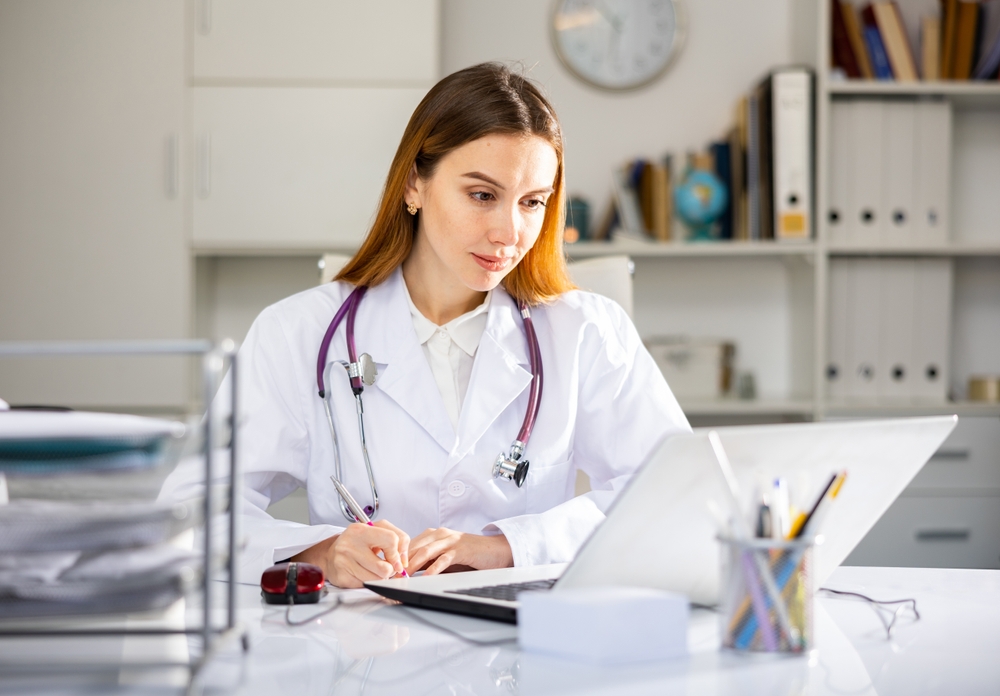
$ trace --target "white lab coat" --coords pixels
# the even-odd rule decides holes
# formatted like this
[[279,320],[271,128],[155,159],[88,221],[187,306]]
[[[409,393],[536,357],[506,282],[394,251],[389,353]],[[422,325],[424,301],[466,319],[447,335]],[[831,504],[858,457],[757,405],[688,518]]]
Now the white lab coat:
[[[604,511],[640,464],[665,436],[691,430],[685,417],[626,313],[613,300],[578,290],[532,312],[544,365],[544,389],[538,417],[525,453],[531,468],[523,488],[490,475],[497,454],[508,451],[523,421],[531,378],[525,333],[515,301],[500,287],[494,293],[456,432],[414,330],[400,270],[386,282],[369,290],[359,307],[355,328],[357,350],[371,355],[380,368],[377,380],[363,395],[369,453],[380,496],[379,519],[387,519],[414,537],[427,528],[444,527],[472,533],[505,534],[516,566],[568,561],[604,516]],[[239,352],[239,403],[238,458],[245,475],[242,526],[246,544],[240,565],[239,581],[257,583],[263,570],[341,531],[345,523],[330,475],[334,473],[333,443],[316,383],[316,361],[323,333],[352,287],[339,281],[310,289],[268,307],[257,318]],[[355,405],[345,370],[335,365],[330,372],[329,394],[343,459],[343,482],[363,506],[371,502],[361,451]],[[266,507],[301,487],[307,489],[311,526],[273,519]],[[165,484],[164,495],[182,497],[199,489],[197,468],[191,463],[182,464]],[[344,321],[333,338],[327,362],[347,359]],[[573,498],[576,470],[589,474],[593,492]]]

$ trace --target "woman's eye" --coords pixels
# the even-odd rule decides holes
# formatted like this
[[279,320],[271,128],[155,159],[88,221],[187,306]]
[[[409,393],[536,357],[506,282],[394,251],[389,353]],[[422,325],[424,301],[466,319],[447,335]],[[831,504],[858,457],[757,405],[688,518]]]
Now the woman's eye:
[[527,199],[524,203],[529,209],[534,210],[545,207],[545,202],[539,199]]
[[478,191],[470,194],[475,201],[482,202],[488,202],[493,200],[494,198],[492,193],[483,191]]

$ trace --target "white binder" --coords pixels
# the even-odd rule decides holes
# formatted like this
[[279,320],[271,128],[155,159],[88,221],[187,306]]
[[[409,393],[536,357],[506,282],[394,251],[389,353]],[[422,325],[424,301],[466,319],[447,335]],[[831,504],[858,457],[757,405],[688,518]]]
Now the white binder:
[[852,282],[850,286],[849,312],[850,328],[848,335],[847,354],[848,372],[846,376],[846,397],[851,400],[874,402],[877,396],[876,382],[879,353],[880,319],[879,311],[881,287],[880,261],[873,259],[852,259]]
[[850,293],[853,282],[853,259],[833,259],[829,265],[830,293],[829,297],[830,317],[828,336],[828,349],[826,370],[828,399],[832,401],[844,401],[847,394],[848,370],[848,357]]
[[880,402],[892,402],[909,401],[914,395],[914,363],[916,263],[914,259],[889,258],[879,261],[880,270],[879,324],[880,328],[879,353],[875,376],[877,396]]
[[884,147],[882,164],[883,208],[884,212],[881,228],[883,244],[894,246],[905,246],[914,244],[914,225],[913,204],[915,193],[915,182],[916,114],[917,104],[912,101],[888,101],[883,104]]
[[836,99],[830,103],[830,181],[828,194],[829,208],[827,212],[827,219],[829,235],[829,244],[842,245],[849,243],[847,230],[850,204],[849,199],[853,152],[852,119],[853,101]]
[[883,210],[882,177],[884,122],[884,104],[879,101],[858,99],[852,106],[853,163],[851,179],[851,212],[848,222],[848,236],[851,244],[871,246],[881,243],[885,215]]
[[953,262],[949,259],[919,259],[915,262],[916,287],[915,296],[916,327],[914,345],[915,380],[913,394],[916,400],[939,403],[947,400],[950,372],[949,337],[951,333],[951,317],[953,282]]
[[951,183],[951,169],[952,111],[950,101],[921,101],[916,104],[916,199],[915,236],[917,243],[931,245],[946,244],[948,240],[950,187]]
[[799,240],[806,241],[812,238],[813,180],[812,153],[813,135],[811,75],[804,69],[776,71],[772,77],[772,143],[774,235],[776,240],[789,241]]

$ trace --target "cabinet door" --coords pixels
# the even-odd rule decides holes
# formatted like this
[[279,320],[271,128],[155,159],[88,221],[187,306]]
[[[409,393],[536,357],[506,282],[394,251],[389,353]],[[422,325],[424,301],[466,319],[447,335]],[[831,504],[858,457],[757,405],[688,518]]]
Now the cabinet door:
[[194,131],[197,144],[193,239],[198,248],[328,249],[356,247],[365,235],[398,144],[411,113],[424,94],[424,89],[302,88],[198,88],[194,90]]
[[194,75],[196,79],[261,79],[414,82],[432,83],[438,76],[439,21],[437,0],[382,0],[375,2],[309,0],[196,0],[194,50]]
[[[182,338],[189,335],[189,257],[185,246],[179,158],[184,111],[184,0],[57,2],[53,0],[13,0],[0,4],[0,293],[0,340]],[[78,406],[174,408],[186,404],[188,392],[183,363],[160,358],[47,360],[0,360],[0,396],[14,403],[67,403]]]

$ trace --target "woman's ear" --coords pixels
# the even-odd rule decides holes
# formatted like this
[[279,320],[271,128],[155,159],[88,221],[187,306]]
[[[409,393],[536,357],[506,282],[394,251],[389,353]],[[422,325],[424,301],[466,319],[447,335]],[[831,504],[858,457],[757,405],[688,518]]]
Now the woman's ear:
[[407,182],[404,194],[404,201],[407,205],[411,204],[417,207],[418,209],[422,207],[422,203],[420,194],[419,179],[416,163],[414,163],[407,178]]

